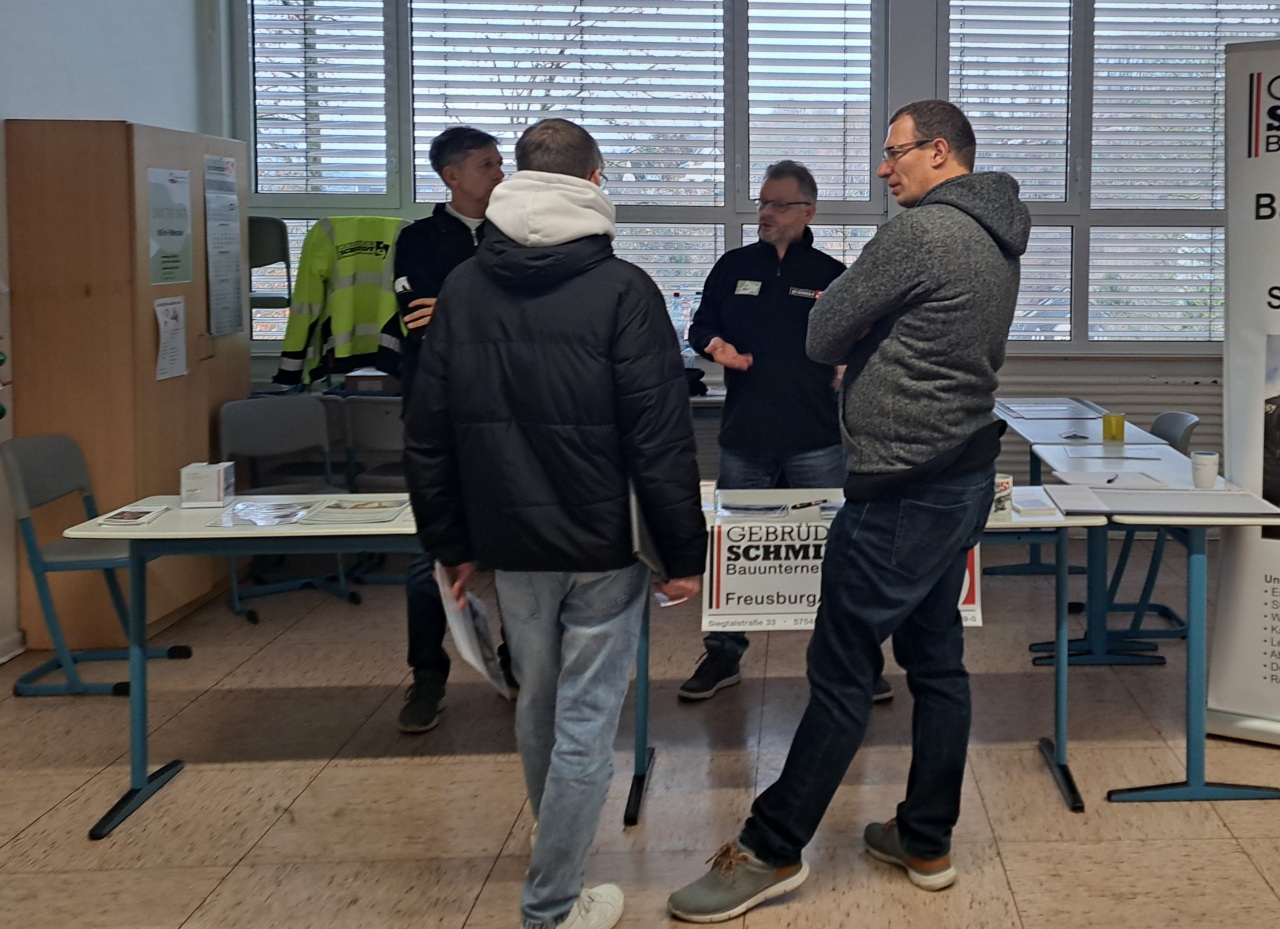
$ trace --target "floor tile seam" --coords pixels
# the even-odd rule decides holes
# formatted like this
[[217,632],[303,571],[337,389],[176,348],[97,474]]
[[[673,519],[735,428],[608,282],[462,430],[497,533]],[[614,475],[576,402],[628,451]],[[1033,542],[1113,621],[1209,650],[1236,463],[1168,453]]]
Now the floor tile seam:
[[1265,884],[1277,898],[1280,903],[1280,885],[1270,879],[1248,848],[1241,842],[1237,838],[1237,844],[1248,859]]
[[177,925],[177,929],[182,929],[189,924],[194,917],[228,880],[238,867],[238,863],[229,868],[215,883],[208,893],[204,895]]
[[233,863],[232,870],[244,863],[246,859],[260,844],[264,839],[292,809],[298,800],[315,782],[328,767],[327,762],[317,768],[317,769],[306,782],[294,795],[287,804],[282,805],[278,813],[267,825],[258,836]]
[[[1004,843],[988,817],[993,839],[992,841],[998,862],[1005,879],[1005,883],[1014,912],[1017,919],[1019,929],[1025,929],[1026,924],[1024,916],[1018,904],[1018,896],[1014,889],[1012,880],[1005,862]],[[979,785],[979,795],[983,798],[984,807],[986,802]],[[960,842],[952,842],[953,847],[964,844]]]
[[1205,837],[1183,838],[1171,837],[1132,839],[1091,839],[1068,838],[1058,839],[1044,838],[1031,840],[1023,839],[1001,839],[997,836],[997,841],[1000,845],[1009,847],[1054,846],[1065,844],[1084,846],[1099,846],[1146,848],[1163,845],[1205,844],[1228,845],[1239,845],[1239,840],[1231,834],[1219,837]]
[[159,867],[153,863],[140,863],[133,865],[125,865],[111,864],[103,867],[85,868],[70,868],[59,870],[39,869],[6,870],[0,871],[0,877],[11,876],[66,876],[96,874],[133,874],[141,871],[162,872],[226,871],[219,881],[220,883],[235,866],[200,864],[166,864]]
[[530,804],[527,796],[521,806],[517,811],[507,836],[499,846],[497,851],[493,856],[488,870],[484,878],[479,884],[474,897],[460,925],[460,929],[464,929],[474,913],[483,894],[496,869],[503,859],[503,850],[515,835],[516,828],[525,809]]
[[326,763],[325,770],[329,767],[356,738],[368,723],[378,715],[387,702],[393,700],[398,694],[402,693],[402,689],[405,685],[405,679],[412,679],[412,671],[408,671],[399,683],[392,686],[390,691],[384,699],[376,703],[370,713],[353,730],[350,736],[336,750]]
[[[70,797],[80,791],[91,781],[110,768],[110,764],[90,774],[82,781],[61,797],[54,803],[17,831],[8,839],[0,843],[0,856],[2,856],[6,848],[43,819],[50,814]],[[0,861],[0,873],[7,873],[4,864]]]
[[995,828],[991,818],[991,812],[979,778],[977,769],[973,764],[972,758],[967,756],[965,766],[973,781],[987,826],[989,832],[994,840],[996,836]]

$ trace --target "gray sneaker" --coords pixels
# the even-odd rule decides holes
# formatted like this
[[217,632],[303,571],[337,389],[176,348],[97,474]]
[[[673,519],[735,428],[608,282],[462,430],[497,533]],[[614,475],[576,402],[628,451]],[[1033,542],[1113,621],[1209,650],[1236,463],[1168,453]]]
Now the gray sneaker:
[[913,884],[929,891],[938,891],[950,886],[955,882],[958,873],[951,864],[949,854],[933,859],[923,859],[909,854],[902,846],[895,818],[885,823],[870,823],[864,831],[864,840],[868,853],[876,859],[902,867]]
[[398,727],[401,732],[412,734],[423,733],[436,727],[439,722],[440,713],[446,707],[445,692],[445,681],[441,678],[433,676],[414,681],[406,690],[405,701],[398,718]]
[[682,920],[698,923],[710,923],[733,919],[761,903],[785,893],[801,885],[810,873],[807,863],[801,862],[785,867],[775,868],[762,862],[737,841],[724,844],[708,862],[713,866],[708,873],[669,897],[668,908],[671,914]]

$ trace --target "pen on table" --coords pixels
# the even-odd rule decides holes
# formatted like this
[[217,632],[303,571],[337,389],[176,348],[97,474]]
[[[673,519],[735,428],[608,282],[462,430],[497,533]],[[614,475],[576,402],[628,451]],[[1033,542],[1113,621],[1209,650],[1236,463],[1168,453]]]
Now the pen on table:
[[1104,481],[1109,484],[1114,483],[1118,478],[1120,474],[1116,473]]
[[828,500],[824,498],[824,499],[815,500],[807,502],[792,504],[790,509],[795,510],[817,506],[828,502]]

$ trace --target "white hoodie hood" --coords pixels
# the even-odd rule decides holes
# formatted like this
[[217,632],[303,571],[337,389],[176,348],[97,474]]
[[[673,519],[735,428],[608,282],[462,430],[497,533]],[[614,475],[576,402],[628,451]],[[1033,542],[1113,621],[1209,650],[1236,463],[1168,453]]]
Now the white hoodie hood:
[[607,235],[611,241],[615,236],[615,207],[600,187],[588,180],[561,174],[526,170],[518,171],[492,191],[485,217],[511,239],[525,246],[554,246],[593,235]]

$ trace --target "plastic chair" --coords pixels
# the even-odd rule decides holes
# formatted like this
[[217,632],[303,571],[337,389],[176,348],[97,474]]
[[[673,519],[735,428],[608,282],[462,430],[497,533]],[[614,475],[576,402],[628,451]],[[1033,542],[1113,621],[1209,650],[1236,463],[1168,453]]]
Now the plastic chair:
[[[346,493],[348,489],[334,483],[329,454],[330,443],[326,405],[317,397],[300,395],[283,397],[266,397],[230,402],[223,405],[220,415],[220,441],[223,460],[246,459],[250,476],[247,488],[237,487],[237,495]],[[228,602],[230,609],[255,624],[259,621],[256,611],[245,608],[243,599],[305,588],[318,588],[346,598],[355,605],[361,602],[361,594],[349,589],[342,558],[337,556],[337,576],[317,576],[267,580],[247,590],[240,589],[234,558],[229,559],[231,566],[231,591]],[[277,461],[269,467],[261,467],[263,459],[279,459],[316,454],[319,458],[319,474],[291,467],[290,461]]]
[[[358,492],[407,492],[407,485],[403,464],[404,436],[401,398],[380,396],[347,396],[343,402],[348,453],[348,466],[353,488]],[[402,584],[408,580],[405,574],[373,573],[385,563],[385,556],[377,555],[364,558],[352,570],[353,579],[363,583]]]
[[[1120,638],[1186,638],[1186,623],[1182,616],[1166,605],[1150,603],[1160,569],[1167,536],[1166,529],[1158,528],[1154,539],[1151,559],[1138,602],[1131,604],[1116,603],[1116,599],[1136,536],[1136,530],[1126,530],[1117,562],[1108,590],[1109,610],[1118,612],[1132,610],[1134,614],[1128,629],[1116,631],[1114,635]],[[1193,414],[1180,411],[1168,411],[1157,415],[1149,431],[1182,454],[1186,454],[1189,449],[1192,435],[1201,420]],[[1142,623],[1147,613],[1154,613],[1169,621],[1172,626],[1167,629],[1142,631]]]
[[[402,400],[398,397],[372,397],[350,396],[343,401],[343,408],[353,489],[359,492],[389,492],[406,491],[407,487],[402,458],[404,447],[404,429],[402,419]],[[375,463],[365,455],[387,459]]]
[[249,265],[251,269],[283,263],[286,277],[286,287],[283,293],[275,290],[252,291],[250,295],[250,308],[289,309],[293,287],[288,227],[284,220],[276,217],[250,216],[248,220],[248,243]]
[[[61,433],[16,438],[0,444],[0,451],[14,510],[47,629],[54,647],[55,657],[22,675],[13,686],[17,696],[99,694],[128,695],[129,682],[86,683],[77,672],[77,663],[128,660],[128,648],[71,651],[62,630],[47,578],[49,572],[102,570],[121,629],[127,629],[128,609],[114,570],[129,568],[127,541],[58,538],[42,544],[37,539],[30,511],[74,493],[80,493],[87,519],[95,519],[99,515],[82,452],[74,439]],[[189,659],[192,650],[187,646],[147,649],[147,658]],[[36,683],[41,677],[60,669],[66,677],[65,683]]]

